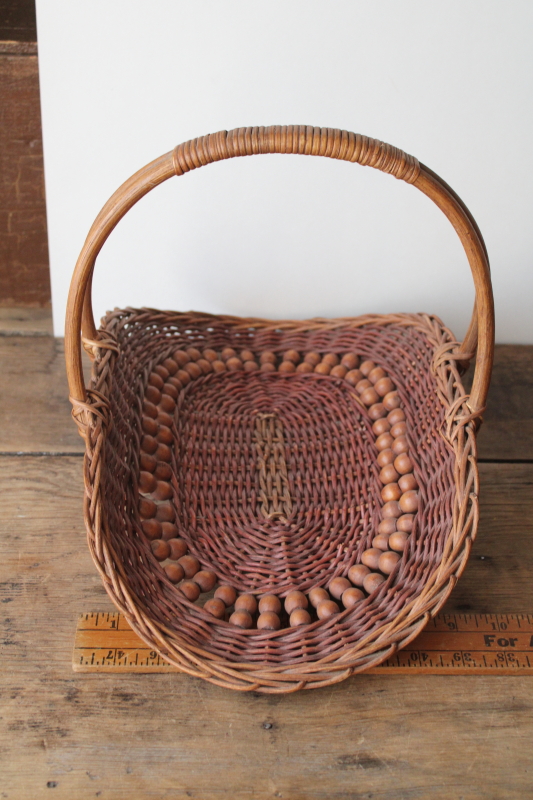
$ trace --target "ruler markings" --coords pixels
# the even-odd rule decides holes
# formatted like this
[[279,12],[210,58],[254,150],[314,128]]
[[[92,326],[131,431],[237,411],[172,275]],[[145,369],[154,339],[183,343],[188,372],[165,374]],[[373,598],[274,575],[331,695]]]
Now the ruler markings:
[[[533,614],[441,614],[434,618],[416,640],[378,667],[371,669],[370,673],[471,674],[508,674],[533,675],[530,655],[533,651]],[[131,672],[143,673],[181,672],[178,668],[170,664],[155,651],[139,639],[119,612],[89,612],[79,616],[73,655],[73,670],[81,672]]]

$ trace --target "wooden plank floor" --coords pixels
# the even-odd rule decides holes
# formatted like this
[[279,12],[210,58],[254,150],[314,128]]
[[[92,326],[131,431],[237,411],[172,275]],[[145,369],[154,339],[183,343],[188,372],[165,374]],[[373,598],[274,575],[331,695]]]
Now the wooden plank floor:
[[[71,669],[71,651],[77,615],[83,610],[112,609],[86,548],[82,515],[82,447],[68,412],[60,343],[45,335],[0,337],[0,412],[2,423],[0,450],[0,585],[2,664],[0,715],[0,798],[22,799],[52,797],[69,799],[150,800],[182,798],[210,798],[311,800],[315,798],[406,800],[462,798],[468,800],[533,797],[531,746],[533,731],[533,679],[528,677],[408,676],[360,675],[328,689],[280,697],[235,693],[181,675],[75,675]],[[533,570],[533,444],[530,399],[533,395],[533,348],[499,347],[492,404],[481,440],[481,524],[469,564],[446,610],[509,612],[533,612],[532,580]],[[503,401],[510,400],[510,417],[504,415]]]

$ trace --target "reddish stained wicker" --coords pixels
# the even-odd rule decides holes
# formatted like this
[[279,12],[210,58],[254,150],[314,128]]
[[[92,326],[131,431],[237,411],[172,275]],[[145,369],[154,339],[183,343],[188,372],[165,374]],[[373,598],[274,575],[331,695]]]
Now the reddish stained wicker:
[[[151,646],[188,673],[234,689],[285,692],[328,685],[382,661],[416,635],[446,599],[467,561],[478,518],[475,430],[488,385],[493,335],[489,280],[474,259],[481,349],[475,403],[461,386],[459,360],[466,360],[468,341],[461,348],[438,319],[424,315],[367,316],[353,319],[274,322],[128,308],[108,314],[96,339],[90,311],[90,277],[96,253],[118,219],[144,192],[130,190],[122,209],[116,198],[111,201],[113,224],[102,225],[103,213],[83,252],[73,284],[67,329],[67,357],[75,418],[86,441],[85,478],[85,514],[90,550],[109,594],[140,636]],[[186,599],[168,579],[142,533],[137,509],[142,403],[150,373],[176,350],[189,347],[254,351],[338,353],[354,352],[382,367],[396,385],[407,420],[407,434],[421,504],[407,548],[393,572],[374,593],[350,609],[312,624],[277,631],[240,629],[214,617]],[[204,568],[215,570],[221,583],[231,583],[242,593],[286,595],[289,590],[326,586],[334,575],[345,575],[377,533],[381,486],[372,422],[348,381],[318,374],[237,372],[203,374],[179,393],[172,459],[174,502],[179,533]],[[306,152],[369,162],[415,183],[420,174],[417,162],[392,148],[342,132],[313,133],[318,130],[272,128],[224,132],[176,148],[174,162],[181,171],[222,157],[252,152]],[[77,334],[83,296],[85,344],[95,358],[89,395],[80,386]],[[449,188],[453,208],[462,208],[478,262],[484,262],[484,251],[474,223]],[[467,338],[472,346],[477,338],[475,322]],[[260,459],[268,452],[268,469]]]

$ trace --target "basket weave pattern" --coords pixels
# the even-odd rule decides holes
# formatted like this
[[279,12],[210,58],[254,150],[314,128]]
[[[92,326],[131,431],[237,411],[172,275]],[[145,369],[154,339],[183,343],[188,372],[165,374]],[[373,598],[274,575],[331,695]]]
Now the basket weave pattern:
[[[233,688],[283,691],[329,684],[383,660],[408,641],[443,604],[465,565],[478,519],[474,425],[452,351],[458,344],[436,318],[413,315],[379,316],[348,320],[281,323],[128,309],[107,316],[101,335],[113,345],[97,349],[91,392],[101,405],[89,428],[91,445],[86,458],[86,515],[90,548],[114,603],[126,614],[141,637],[183,670]],[[148,374],[178,346],[206,347],[337,352],[355,351],[384,367],[396,383],[406,415],[421,500],[416,527],[398,568],[374,594],[355,608],[305,628],[274,632],[244,631],[214,619],[187,599],[169,582],[143,536],[136,510],[142,403]],[[184,390],[175,430],[176,446],[173,460],[175,503],[180,533],[202,564],[243,591],[283,595],[298,586],[302,591],[327,582],[358,561],[375,534],[380,503],[372,423],[346,383],[328,376],[228,373],[203,377]],[[282,422],[289,494],[282,516],[267,517],[260,496],[260,471],[256,468],[258,440],[254,435],[258,414],[267,414],[275,407]],[[202,455],[201,443],[211,441],[216,431],[226,441],[216,465]],[[201,467],[207,468],[208,479],[201,488]],[[190,446],[192,425],[198,447]],[[231,437],[244,430],[241,443]],[[252,422],[242,424],[247,412]]]

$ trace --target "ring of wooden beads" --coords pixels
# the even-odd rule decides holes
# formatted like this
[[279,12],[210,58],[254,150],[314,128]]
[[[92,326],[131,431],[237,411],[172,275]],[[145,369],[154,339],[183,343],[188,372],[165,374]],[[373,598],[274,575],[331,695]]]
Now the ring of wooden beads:
[[143,408],[139,487],[139,510],[143,532],[150,543],[152,554],[162,564],[166,577],[191,602],[196,602],[201,594],[210,593],[217,584],[216,572],[202,568],[197,558],[189,553],[187,543],[179,537],[172,505],[171,454],[173,416],[179,394],[189,383],[206,374],[242,371],[278,372],[285,375],[314,373],[346,381],[356,391],[359,403],[365,407],[373,424],[383,504],[382,517],[370,548],[362,552],[361,563],[351,566],[346,577],[336,576],[329,581],[328,588],[314,587],[308,595],[296,590],[288,593],[283,602],[275,595],[263,595],[259,600],[249,592],[238,595],[234,587],[220,584],[202,607],[209,615],[246,630],[255,627],[262,631],[275,631],[287,625],[294,627],[311,623],[314,615],[320,621],[340,613],[341,607],[351,609],[379,588],[396,567],[407,545],[418,507],[418,487],[409,453],[406,420],[395,385],[384,369],[370,360],[361,361],[356,354],[308,353],[303,357],[293,348],[280,355],[265,350],[258,359],[250,349],[238,352],[229,346],[220,351],[190,347],[177,350],[154,369],[148,378]]

